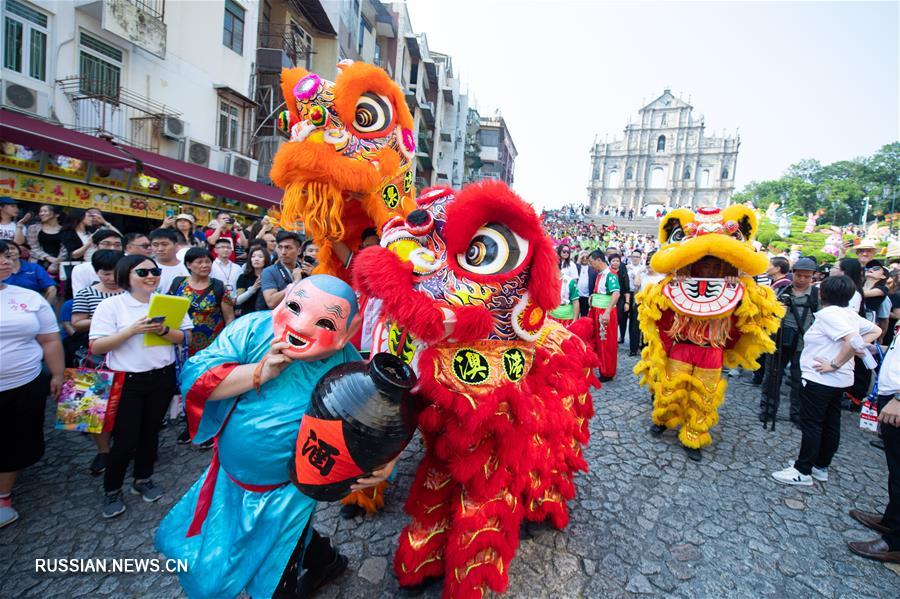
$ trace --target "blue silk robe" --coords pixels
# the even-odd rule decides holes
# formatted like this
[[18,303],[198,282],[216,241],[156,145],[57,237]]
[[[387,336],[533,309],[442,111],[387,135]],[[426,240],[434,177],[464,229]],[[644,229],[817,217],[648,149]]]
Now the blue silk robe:
[[[188,572],[178,575],[188,597],[235,597],[244,589],[254,598],[270,597],[278,584],[292,552],[314,511],[316,502],[302,494],[287,479],[302,416],[308,407],[314,386],[327,371],[338,364],[361,359],[355,349],[348,345],[328,359],[315,362],[294,362],[277,377],[261,386],[260,393],[252,389],[236,398],[203,402],[224,374],[229,363],[245,364],[258,362],[269,350],[273,335],[271,312],[253,313],[237,319],[222,332],[210,346],[187,361],[181,374],[181,390],[188,403],[199,400],[203,412],[193,443],[200,443],[218,435],[218,455],[220,463],[209,510],[198,535],[186,537],[209,468],[172,509],[160,524],[155,540],[156,548],[169,559],[187,559]],[[264,492],[247,491],[231,479],[247,485],[269,486],[288,483]]]

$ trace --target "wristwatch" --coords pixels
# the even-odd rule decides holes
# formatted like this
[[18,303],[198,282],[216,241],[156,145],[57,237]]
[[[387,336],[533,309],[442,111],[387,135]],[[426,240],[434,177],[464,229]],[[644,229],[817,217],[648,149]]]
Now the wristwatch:
[[163,331],[159,334],[162,336],[163,336],[167,335],[170,331],[171,330],[169,326],[165,325],[164,326]]
[[840,366],[838,365],[832,360],[830,363],[831,368],[836,371],[840,369]]

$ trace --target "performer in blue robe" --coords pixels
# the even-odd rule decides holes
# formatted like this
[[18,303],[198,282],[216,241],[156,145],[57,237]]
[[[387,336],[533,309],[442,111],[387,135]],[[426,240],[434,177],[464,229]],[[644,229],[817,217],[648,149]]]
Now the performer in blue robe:
[[[180,377],[194,444],[216,438],[216,446],[210,467],[163,519],[156,535],[156,548],[168,558],[187,560],[188,571],[178,575],[188,597],[233,597],[245,590],[253,597],[292,596],[297,571],[310,566],[309,559],[303,561],[304,549],[321,554],[315,568],[342,572],[347,563],[309,525],[316,503],[289,482],[288,473],[303,415],[308,407],[314,386],[331,367],[361,358],[348,342],[360,321],[353,289],[335,277],[316,275],[292,286],[274,312],[251,313],[231,323],[210,346],[187,361]],[[367,486],[384,480],[391,466],[360,482]],[[322,583],[322,572],[311,572],[315,587]]]

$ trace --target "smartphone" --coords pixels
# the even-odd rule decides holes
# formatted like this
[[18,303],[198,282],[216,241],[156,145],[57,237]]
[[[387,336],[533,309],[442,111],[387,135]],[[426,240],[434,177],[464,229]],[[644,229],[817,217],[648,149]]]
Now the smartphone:
[[166,212],[166,217],[171,217],[175,216],[175,209],[171,207],[167,207]]
[[309,264],[313,266],[317,266],[317,260],[314,258],[310,256],[304,256],[302,259],[303,262]]
[[157,324],[165,322],[166,316],[157,316],[149,319],[150,323]]

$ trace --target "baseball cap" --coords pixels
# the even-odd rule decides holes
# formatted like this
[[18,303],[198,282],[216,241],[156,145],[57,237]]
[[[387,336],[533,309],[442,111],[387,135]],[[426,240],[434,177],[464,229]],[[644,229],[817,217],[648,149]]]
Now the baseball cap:
[[17,204],[17,201],[10,197],[6,196],[2,196],[1,198],[0,196],[0,205],[13,205]]
[[802,257],[794,263],[792,271],[803,270],[814,271],[818,270],[818,266],[816,262],[812,259],[807,257]]

